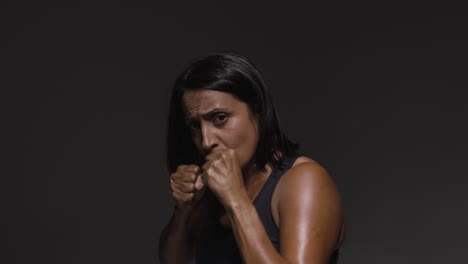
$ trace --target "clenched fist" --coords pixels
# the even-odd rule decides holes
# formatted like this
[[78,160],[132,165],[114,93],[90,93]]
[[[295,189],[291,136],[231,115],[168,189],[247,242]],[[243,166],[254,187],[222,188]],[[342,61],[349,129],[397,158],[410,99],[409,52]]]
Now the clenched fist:
[[204,192],[204,185],[201,178],[201,170],[199,166],[195,165],[179,165],[176,172],[175,172],[170,175],[170,186],[173,198],[176,202],[176,206],[180,209],[192,209],[196,203],[202,196]]
[[247,193],[244,185],[242,171],[237,154],[234,150],[230,149],[224,150],[215,150],[206,157],[206,162],[202,165],[203,173],[201,176],[202,180],[217,197],[219,201],[225,206],[230,206],[234,202],[242,198],[247,197]]

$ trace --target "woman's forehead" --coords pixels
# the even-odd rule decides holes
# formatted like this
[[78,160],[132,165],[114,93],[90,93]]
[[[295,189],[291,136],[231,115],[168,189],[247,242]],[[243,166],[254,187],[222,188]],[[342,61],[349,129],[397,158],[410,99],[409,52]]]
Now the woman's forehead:
[[214,109],[219,108],[234,108],[238,106],[238,103],[243,103],[232,95],[228,93],[212,90],[201,89],[199,90],[191,90],[185,91],[183,97],[183,101],[184,109],[187,115],[192,115],[203,114],[209,112]]

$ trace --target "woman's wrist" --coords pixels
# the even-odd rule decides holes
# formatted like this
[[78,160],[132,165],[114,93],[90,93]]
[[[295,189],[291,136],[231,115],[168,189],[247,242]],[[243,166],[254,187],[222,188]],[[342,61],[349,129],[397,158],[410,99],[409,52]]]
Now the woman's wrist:
[[189,220],[193,210],[193,208],[175,206],[173,212],[173,218],[178,222],[185,222]]
[[252,206],[252,203],[250,199],[247,194],[246,194],[230,199],[230,201],[225,204],[225,208],[228,213],[233,213],[236,211],[242,210],[251,206]]

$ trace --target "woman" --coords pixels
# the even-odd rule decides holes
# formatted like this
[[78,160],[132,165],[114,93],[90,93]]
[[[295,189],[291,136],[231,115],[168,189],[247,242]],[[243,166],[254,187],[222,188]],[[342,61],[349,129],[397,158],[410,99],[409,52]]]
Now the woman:
[[337,263],[338,249],[344,239],[343,209],[337,189],[331,178],[321,166],[311,159],[296,153],[298,146],[287,139],[281,131],[272,100],[258,71],[245,57],[231,53],[216,53],[193,62],[178,78],[172,91],[169,114],[167,155],[171,192],[176,204],[172,218],[161,234],[160,241],[160,263],[189,263],[194,260],[199,263]]

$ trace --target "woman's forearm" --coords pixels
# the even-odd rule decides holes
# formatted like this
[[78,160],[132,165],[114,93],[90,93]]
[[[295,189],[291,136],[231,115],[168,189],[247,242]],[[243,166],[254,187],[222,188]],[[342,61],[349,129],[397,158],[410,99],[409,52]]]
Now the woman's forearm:
[[185,211],[180,211],[175,209],[169,224],[165,227],[160,236],[159,251],[159,259],[162,264],[185,264],[190,263],[193,253],[193,244],[190,237],[189,223],[190,213]]

